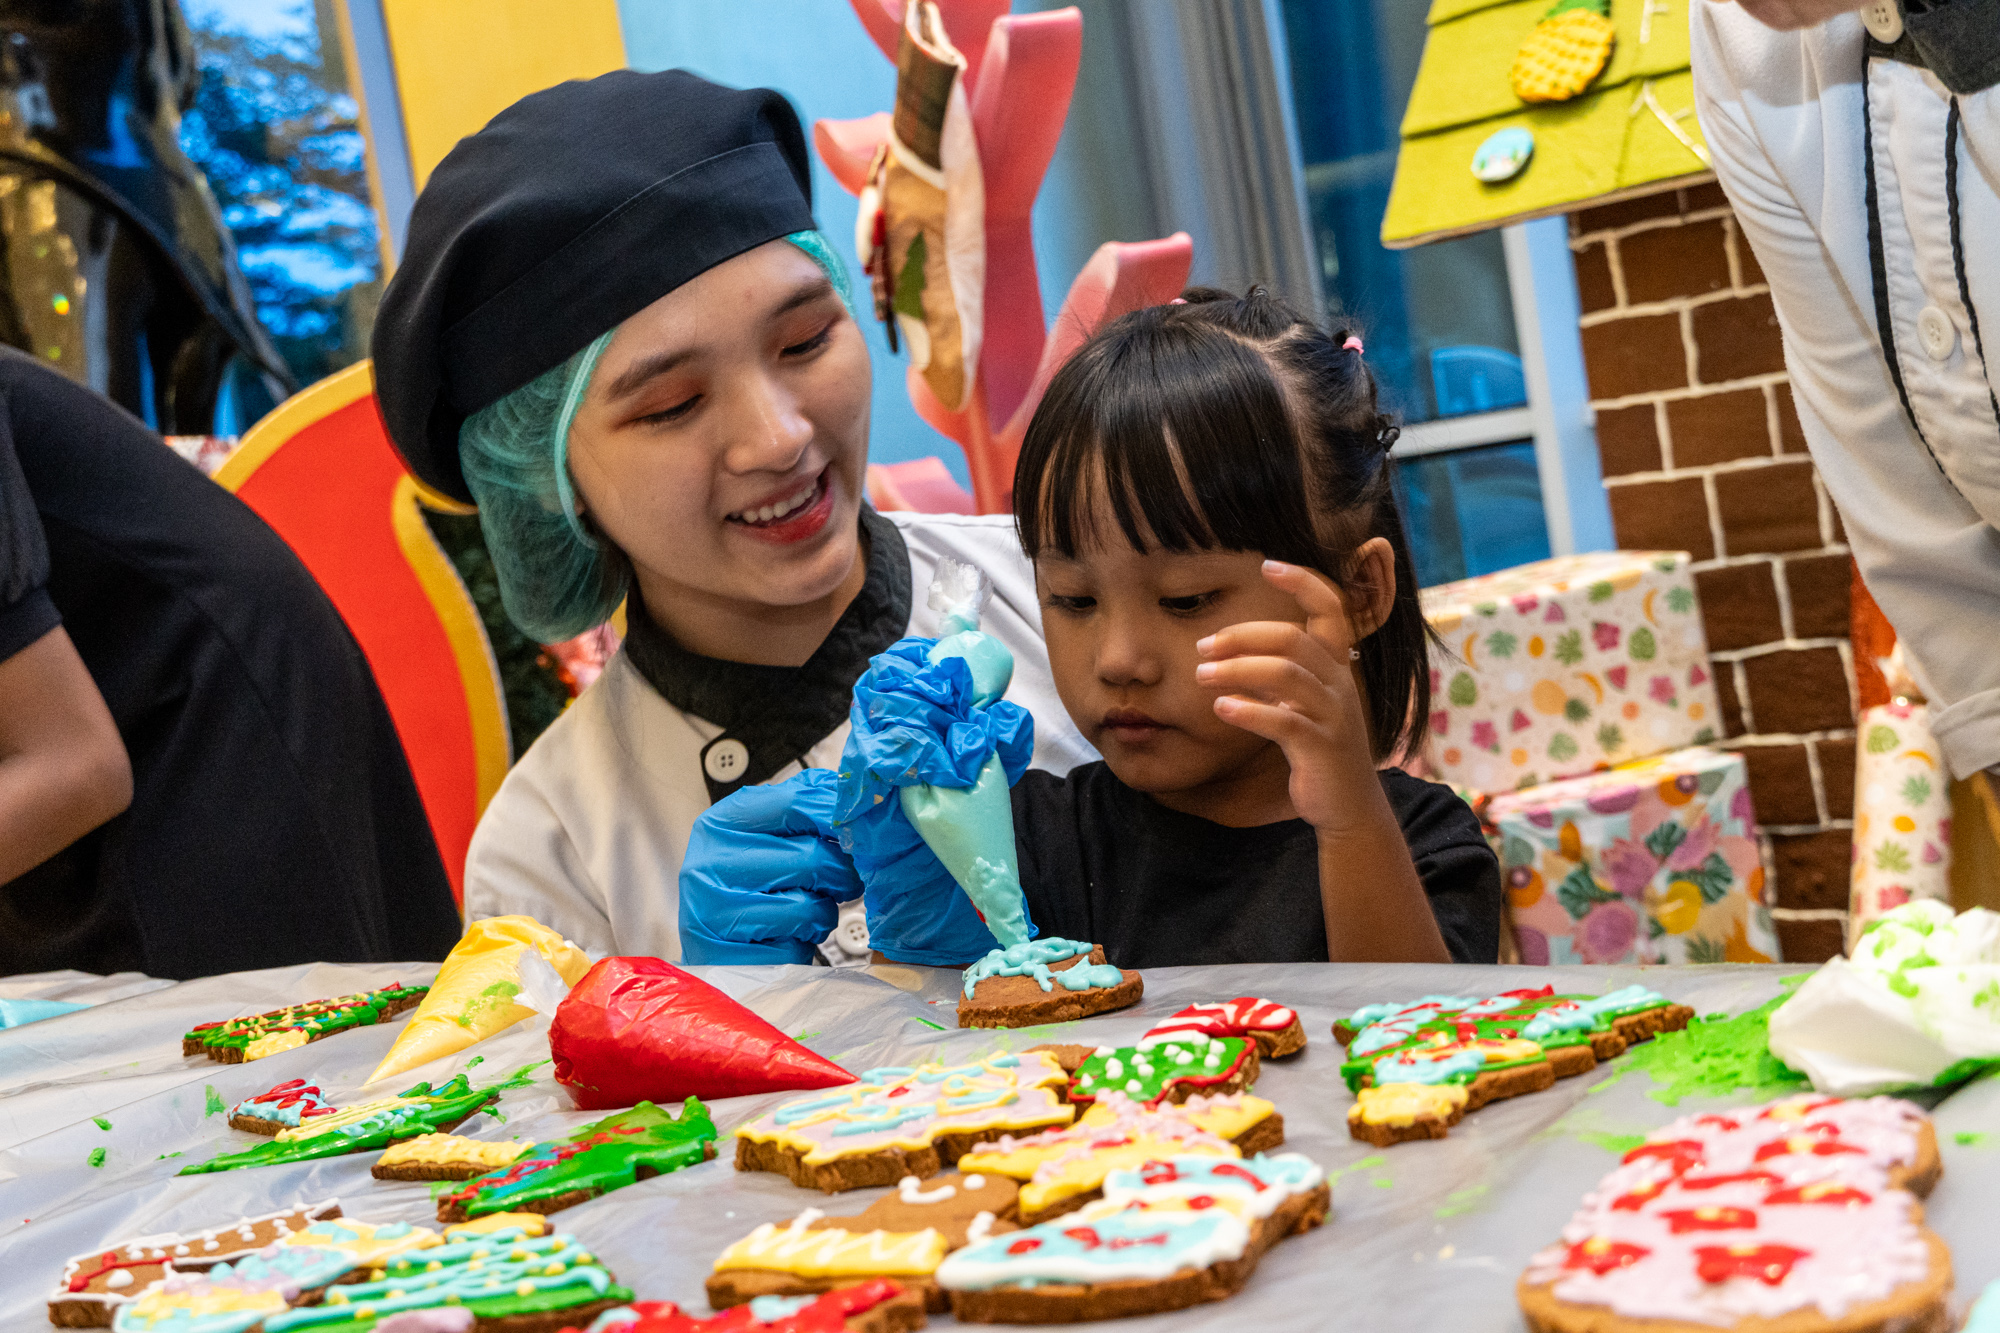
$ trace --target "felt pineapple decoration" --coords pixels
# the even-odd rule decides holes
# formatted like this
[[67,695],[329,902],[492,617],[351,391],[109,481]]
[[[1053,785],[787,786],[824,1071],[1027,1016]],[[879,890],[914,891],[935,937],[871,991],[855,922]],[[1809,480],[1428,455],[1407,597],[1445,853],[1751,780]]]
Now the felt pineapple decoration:
[[1530,103],[1566,101],[1579,95],[1605,70],[1614,45],[1614,30],[1609,18],[1609,0],[1559,0],[1533,28],[1516,53],[1510,73],[1511,86],[1521,101]]

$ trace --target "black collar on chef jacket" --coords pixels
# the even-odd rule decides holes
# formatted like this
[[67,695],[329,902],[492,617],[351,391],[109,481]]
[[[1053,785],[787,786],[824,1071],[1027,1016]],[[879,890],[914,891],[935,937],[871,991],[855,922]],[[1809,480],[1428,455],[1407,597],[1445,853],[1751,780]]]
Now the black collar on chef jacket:
[[864,503],[859,515],[868,561],[865,584],[810,660],[799,668],[748,664],[701,656],[679,646],[645,611],[636,581],[631,586],[625,654],[644,679],[676,708],[724,728],[702,751],[700,760],[711,801],[718,801],[743,785],[763,782],[821,741],[848,717],[854,684],[872,658],[904,635],[912,608],[911,574],[906,545],[898,528]]
[[1981,92],[2000,82],[2000,0],[1900,0],[1903,31],[1896,43],[1885,45],[1871,38],[1868,44],[1873,52],[1907,64],[1928,68],[1951,92],[1963,96]]

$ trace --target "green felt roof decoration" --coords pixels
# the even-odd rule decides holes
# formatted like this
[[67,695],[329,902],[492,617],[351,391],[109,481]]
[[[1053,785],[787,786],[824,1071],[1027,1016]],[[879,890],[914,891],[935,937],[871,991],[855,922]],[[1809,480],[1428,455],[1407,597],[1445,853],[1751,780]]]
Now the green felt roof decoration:
[[[1708,175],[1707,151],[1693,109],[1688,6],[1704,0],[1560,0],[1552,7],[1549,0],[1432,0],[1426,46],[1401,128],[1402,143],[1381,234],[1385,246],[1402,248],[1654,190]],[[1549,40],[1556,19],[1570,23],[1609,18],[1611,48],[1594,78],[1572,70],[1567,77],[1580,91],[1564,100],[1524,102],[1515,89],[1515,68],[1525,45]],[[1519,126],[1534,136],[1533,152],[1524,169],[1504,181],[1484,182],[1471,172],[1475,154],[1498,130]]]

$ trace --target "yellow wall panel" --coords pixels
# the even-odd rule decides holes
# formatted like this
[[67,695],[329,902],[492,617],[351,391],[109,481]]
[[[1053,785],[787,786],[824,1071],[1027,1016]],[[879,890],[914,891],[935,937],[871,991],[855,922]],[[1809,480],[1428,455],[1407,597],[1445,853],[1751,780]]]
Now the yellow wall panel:
[[416,186],[420,189],[435,166],[459,140],[483,127],[494,115],[523,96],[572,78],[587,78],[625,66],[626,60],[615,0],[382,0],[383,15],[393,58],[405,134]]

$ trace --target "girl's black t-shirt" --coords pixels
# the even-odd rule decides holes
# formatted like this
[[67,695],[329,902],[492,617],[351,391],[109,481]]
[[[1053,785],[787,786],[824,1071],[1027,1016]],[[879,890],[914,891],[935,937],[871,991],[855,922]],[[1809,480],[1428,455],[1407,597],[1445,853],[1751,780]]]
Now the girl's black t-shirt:
[[[1226,963],[1327,962],[1316,833],[1303,819],[1237,829],[1169,809],[1120,782],[1102,761],[1080,766],[1064,778],[1037,769],[1026,772],[1011,793],[1021,880],[1039,934],[1099,942],[1112,963],[1129,968]],[[1471,808],[1448,788],[1390,768],[1379,773],[1453,962],[1493,963],[1498,957],[1502,893],[1498,863]]]

